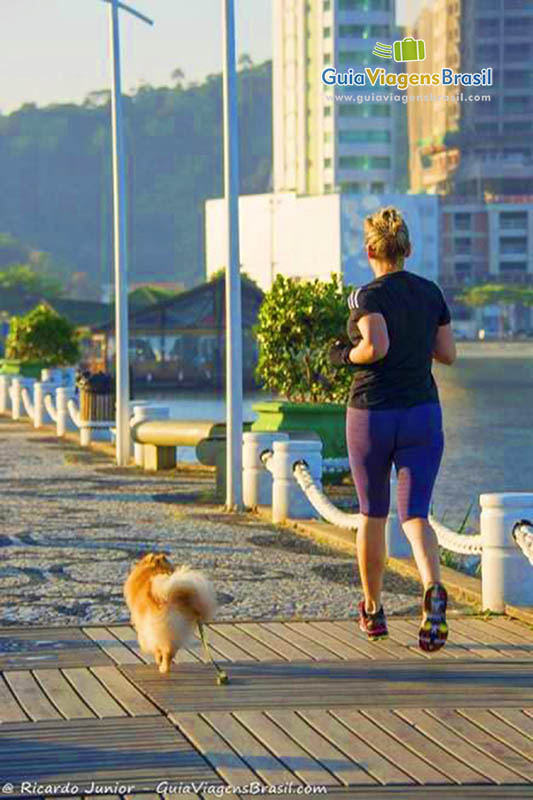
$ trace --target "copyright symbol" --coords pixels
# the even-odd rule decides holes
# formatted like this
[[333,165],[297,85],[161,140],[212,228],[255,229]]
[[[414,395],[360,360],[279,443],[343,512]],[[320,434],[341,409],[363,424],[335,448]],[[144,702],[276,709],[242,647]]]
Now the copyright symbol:
[[6,793],[7,794],[13,793],[14,789],[14,787],[12,783],[5,783],[2,787],[2,792]]

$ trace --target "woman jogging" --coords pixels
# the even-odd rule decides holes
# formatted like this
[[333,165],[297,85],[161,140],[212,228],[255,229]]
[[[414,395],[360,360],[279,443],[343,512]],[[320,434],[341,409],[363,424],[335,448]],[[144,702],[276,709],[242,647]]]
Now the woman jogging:
[[389,206],[366,218],[364,228],[366,250],[375,279],[350,295],[348,331],[350,343],[336,342],[331,351],[331,362],[355,366],[347,412],[347,443],[351,469],[360,504],[360,522],[357,533],[357,552],[364,597],[360,605],[360,627],[373,640],[389,635],[381,598],[385,558],[385,526],[389,509],[391,468],[394,463],[398,475],[397,494],[398,516],[411,546],[424,588],[419,644],[424,651],[434,651],[443,646],[447,637],[446,611],[447,593],[441,582],[438,543],[435,533],[428,522],[429,506],[443,451],[442,417],[437,388],[431,372],[433,358],[444,364],[452,364],[456,356],[449,310],[438,286],[431,281],[404,270],[404,261],[411,253],[408,228],[398,210]]

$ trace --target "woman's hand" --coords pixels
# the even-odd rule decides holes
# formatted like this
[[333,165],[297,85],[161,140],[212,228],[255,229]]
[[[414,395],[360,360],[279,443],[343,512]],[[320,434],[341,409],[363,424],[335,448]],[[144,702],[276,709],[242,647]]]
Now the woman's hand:
[[351,363],[358,365],[370,364],[381,360],[386,356],[390,346],[390,342],[386,322],[384,316],[380,313],[371,313],[361,317],[358,321],[358,325],[362,338],[356,346],[352,348],[349,354],[349,359]]

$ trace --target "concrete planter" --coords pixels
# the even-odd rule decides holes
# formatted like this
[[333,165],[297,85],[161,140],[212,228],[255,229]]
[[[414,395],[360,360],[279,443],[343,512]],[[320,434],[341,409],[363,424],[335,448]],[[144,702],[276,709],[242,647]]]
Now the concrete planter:
[[258,415],[258,419],[252,424],[252,430],[269,432],[280,431],[292,433],[302,432],[302,434],[313,432],[319,436],[323,444],[323,458],[347,458],[345,427],[346,408],[343,404],[329,403],[297,403],[282,401],[270,401],[255,404],[251,407]]
[[20,360],[12,359],[0,359],[0,374],[5,375],[17,376],[34,378],[39,380],[41,376],[41,371],[45,366],[40,362],[21,362]]

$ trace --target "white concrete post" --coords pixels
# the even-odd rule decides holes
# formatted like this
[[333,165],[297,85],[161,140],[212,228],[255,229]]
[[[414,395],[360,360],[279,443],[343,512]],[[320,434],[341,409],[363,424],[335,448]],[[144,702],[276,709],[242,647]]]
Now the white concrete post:
[[387,556],[394,558],[410,558],[412,554],[411,548],[408,540],[402,529],[398,516],[397,509],[397,477],[395,472],[391,473],[390,488],[390,508],[385,531]]
[[[156,404],[143,404],[133,405],[133,415],[130,423],[132,427],[142,421],[151,420],[157,420],[168,419],[170,411],[168,406]],[[134,459],[135,465],[143,467],[144,463],[144,445],[134,441]]]
[[493,493],[480,495],[481,515],[482,560],[482,601],[483,609],[503,614],[506,604],[518,606],[533,606],[533,569],[513,540],[512,531],[514,524],[523,518],[533,520],[533,493]]
[[288,434],[280,432],[244,432],[243,437],[243,500],[245,507],[254,508],[258,506],[270,506],[272,502],[272,474],[266,469],[261,460],[261,454],[267,450],[272,450],[274,441],[288,441]]
[[10,403],[10,396],[9,392],[10,384],[10,380],[9,376],[5,375],[0,375],[0,414],[4,414],[8,412],[9,407]]
[[89,447],[91,443],[92,435],[92,430],[90,426],[90,422],[85,421],[81,421],[79,430],[80,434],[80,447]]
[[15,377],[12,381],[10,389],[11,403],[11,411],[12,419],[16,421],[20,419],[23,412],[23,407],[21,393],[22,387],[21,382],[21,378]]
[[45,415],[44,402],[44,395],[51,390],[51,383],[45,383],[41,381],[34,384],[33,391],[33,401],[34,413],[33,420],[34,428],[38,429],[42,427]]
[[67,387],[58,387],[56,390],[56,434],[59,438],[64,437],[67,431],[69,414],[68,407],[68,401],[74,397],[74,389]]
[[293,473],[293,466],[295,462],[303,460],[307,463],[310,473],[320,486],[322,473],[322,442],[315,440],[305,441],[289,440],[274,442],[272,463],[273,477],[272,504],[272,522],[281,522],[289,518],[295,519],[318,518],[317,513],[309,502],[296,482]]

